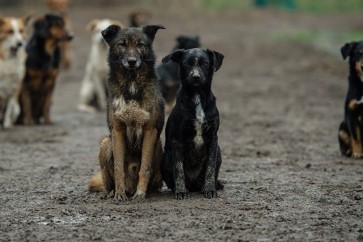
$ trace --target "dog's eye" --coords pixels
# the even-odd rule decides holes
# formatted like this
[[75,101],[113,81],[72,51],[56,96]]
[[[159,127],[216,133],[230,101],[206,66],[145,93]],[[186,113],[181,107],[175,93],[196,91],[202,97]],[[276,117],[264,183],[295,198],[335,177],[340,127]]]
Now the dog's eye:
[[119,45],[118,46],[122,47],[126,47],[126,43],[125,42],[121,42],[117,44]]
[[183,62],[183,65],[187,67],[190,67],[192,65],[188,62]]
[[205,61],[200,64],[204,67],[208,67],[209,66],[209,62]]
[[9,34],[13,34],[15,32],[11,29],[6,32]]
[[146,46],[145,45],[144,43],[138,43],[137,46],[138,48],[142,48]]
[[25,32],[23,31],[25,30],[21,29],[18,31],[22,34]]

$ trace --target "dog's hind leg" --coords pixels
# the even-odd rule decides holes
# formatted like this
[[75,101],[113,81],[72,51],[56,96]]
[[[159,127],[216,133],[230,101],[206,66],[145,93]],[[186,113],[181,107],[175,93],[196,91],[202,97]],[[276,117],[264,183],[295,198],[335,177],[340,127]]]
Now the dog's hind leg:
[[347,123],[344,120],[340,125],[338,135],[338,137],[340,149],[341,154],[348,157],[352,155],[351,145],[352,146],[351,138],[349,135],[349,131]]
[[105,137],[101,142],[100,145],[100,149],[98,159],[99,157],[99,162],[102,176],[103,184],[105,192],[109,193],[115,190],[115,186],[114,167],[114,163],[112,151],[112,143],[109,137]]

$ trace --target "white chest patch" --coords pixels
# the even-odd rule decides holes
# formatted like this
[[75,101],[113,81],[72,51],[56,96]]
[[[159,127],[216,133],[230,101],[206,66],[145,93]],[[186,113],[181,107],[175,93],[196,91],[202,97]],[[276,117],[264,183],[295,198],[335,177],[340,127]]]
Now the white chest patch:
[[203,109],[202,108],[200,97],[199,95],[196,95],[193,100],[196,106],[196,118],[194,123],[196,132],[196,134],[194,138],[194,142],[196,147],[200,147],[204,143],[202,135],[202,126],[205,120],[205,114]]
[[142,108],[143,107],[140,107],[139,103],[134,100],[129,101],[127,104],[122,95],[118,99],[114,99],[112,105],[113,103],[114,113],[115,117],[123,122],[128,125],[132,124],[135,125],[144,125],[150,118],[150,113]]
[[136,92],[135,82],[132,82],[129,88],[129,90],[131,94],[135,94]]

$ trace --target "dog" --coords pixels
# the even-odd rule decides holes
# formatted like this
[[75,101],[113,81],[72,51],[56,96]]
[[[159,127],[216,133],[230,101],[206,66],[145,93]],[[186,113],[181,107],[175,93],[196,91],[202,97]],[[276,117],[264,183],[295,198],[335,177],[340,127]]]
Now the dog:
[[207,49],[194,48],[187,50],[176,50],[171,54],[163,58],[162,62],[165,63],[172,61],[179,64],[180,70],[180,75],[182,84],[177,96],[176,104],[171,113],[167,122],[165,134],[166,139],[162,164],[162,175],[165,182],[170,189],[175,193],[176,199],[183,199],[191,197],[189,192],[201,191],[207,199],[217,197],[217,189],[223,189],[223,185],[218,180],[219,171],[222,161],[221,152],[218,143],[218,139],[217,132],[219,128],[219,112],[216,105],[216,99],[211,90],[212,79],[214,72],[218,71],[222,64],[224,57],[221,53]]
[[341,154],[344,156],[351,157],[356,159],[363,158],[362,138],[363,126],[363,41],[355,42],[346,43],[341,49],[341,53],[344,60],[349,57],[349,68],[350,72],[348,77],[349,83],[345,104],[345,110],[344,119],[339,127],[338,137]]
[[101,33],[110,47],[108,59],[110,70],[108,82],[108,100],[107,121],[110,132],[110,136],[103,139],[100,146],[99,159],[101,173],[92,177],[89,183],[89,191],[104,191],[111,194],[118,201],[128,201],[127,195],[132,195],[133,200],[139,201],[144,199],[147,191],[157,190],[162,187],[162,178],[160,168],[163,151],[160,136],[164,123],[164,105],[163,100],[156,86],[156,76],[154,67],[155,61],[152,45],[156,32],[164,27],[160,25],[148,25],[141,28],[122,28],[117,25],[111,25]]
[[89,58],[86,66],[85,75],[83,79],[80,91],[80,103],[78,107],[79,111],[91,112],[95,112],[98,110],[105,110],[107,105],[106,106],[106,101],[107,91],[106,84],[109,70],[107,61],[107,57],[109,49],[108,45],[103,38],[101,34],[101,31],[107,28],[110,24],[115,24],[124,27],[119,21],[107,19],[95,19],[88,24],[86,28],[89,31],[93,33],[92,40],[92,44]]
[[152,15],[151,13],[147,11],[139,10],[140,11],[135,11],[133,12],[129,15],[130,27],[136,27],[134,28],[141,27],[142,27],[150,23],[151,17],[152,19]]
[[[180,87],[181,83],[178,69],[179,69],[178,64],[171,62],[166,63],[162,63],[158,66],[156,70],[158,78],[158,86],[165,100],[166,105],[165,110],[166,113],[170,113],[175,104],[176,94]],[[176,38],[177,45],[173,48],[172,52],[178,49],[185,49],[200,48],[200,42],[198,36],[180,36]]]
[[20,107],[18,101],[18,99],[21,87],[21,82],[25,72],[25,61],[26,55],[25,51],[26,27],[30,17],[20,18],[4,17],[0,17],[0,92],[0,125],[4,128],[10,128],[16,120],[20,112]]
[[[70,0],[48,0],[46,1],[48,9],[53,13],[61,15],[64,18],[65,24],[67,31],[71,32],[71,20],[68,13],[69,11]],[[72,66],[73,54],[71,50],[70,42],[68,41],[64,41],[60,43],[61,58],[60,65],[61,69],[68,69]]]
[[26,47],[27,54],[26,65],[26,71],[25,76],[22,82],[22,86],[20,96],[20,100],[21,112],[18,121],[19,124],[30,125],[35,123],[40,124],[42,118],[45,124],[51,124],[50,109],[52,102],[52,95],[59,69],[60,59],[61,54],[60,49],[60,43],[63,41],[69,41],[73,38],[66,29],[64,21],[61,16],[50,14],[46,14],[46,15],[35,20],[33,24],[33,34]]

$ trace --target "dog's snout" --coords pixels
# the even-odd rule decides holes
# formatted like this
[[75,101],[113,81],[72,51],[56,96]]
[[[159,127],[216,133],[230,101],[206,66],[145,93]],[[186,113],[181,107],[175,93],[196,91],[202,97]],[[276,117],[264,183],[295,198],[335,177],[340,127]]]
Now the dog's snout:
[[134,57],[129,57],[127,60],[129,65],[131,66],[135,66],[137,62],[137,59]]
[[20,41],[18,41],[16,44],[17,47],[20,47],[24,44]]
[[199,74],[194,74],[192,75],[193,81],[199,81],[201,78]]
[[68,34],[67,39],[69,41],[71,41],[74,37],[74,35],[72,34]]

